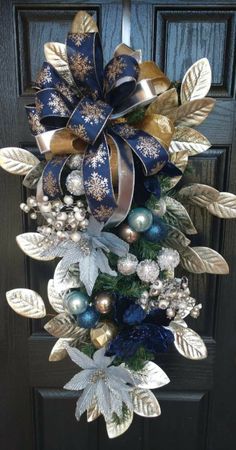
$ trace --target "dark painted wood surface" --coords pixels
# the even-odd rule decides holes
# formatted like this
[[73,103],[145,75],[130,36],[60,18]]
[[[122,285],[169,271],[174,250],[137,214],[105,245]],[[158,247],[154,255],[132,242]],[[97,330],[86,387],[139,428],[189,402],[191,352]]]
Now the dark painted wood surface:
[[[190,211],[199,232],[196,243],[210,246],[222,252],[232,268],[229,277],[191,276],[192,292],[203,304],[202,318],[190,324],[205,338],[209,354],[208,360],[200,362],[187,361],[174,351],[160,357],[159,362],[171,379],[171,384],[156,393],[161,403],[163,415],[158,419],[146,420],[136,416],[134,423],[126,434],[114,441],[108,441],[102,420],[88,426],[84,418],[79,424],[74,420],[75,394],[61,390],[62,386],[77,369],[68,359],[59,363],[48,363],[48,356],[54,340],[43,331],[43,321],[28,321],[11,312],[5,300],[5,291],[14,287],[27,286],[40,292],[46,300],[46,285],[53,268],[51,264],[25,259],[15,243],[15,236],[30,227],[23,219],[18,207],[24,196],[19,179],[1,171],[0,183],[1,201],[1,248],[0,355],[0,450],[25,450],[124,449],[135,448],[142,450],[230,450],[234,447],[232,438],[236,425],[236,337],[235,328],[236,308],[235,304],[236,278],[234,274],[236,247],[235,221],[222,222],[198,208]],[[131,45],[136,48],[142,48],[145,59],[154,59],[173,79],[180,79],[187,67],[199,57],[208,56],[213,68],[213,86],[210,94],[218,99],[216,108],[211,116],[200,128],[212,142],[212,149],[190,160],[194,169],[189,180],[209,184],[221,190],[236,192],[235,101],[235,34],[236,0],[229,2],[207,1],[160,0],[156,4],[152,1],[131,1]],[[32,101],[32,82],[43,58],[42,48],[44,42],[52,40],[63,41],[73,15],[80,8],[86,8],[94,14],[102,31],[102,39],[107,61],[121,39],[122,3],[117,1],[77,2],[33,0],[19,1],[1,0],[0,37],[1,71],[0,76],[1,99],[0,146],[14,145],[37,150],[29,132],[23,106]]]

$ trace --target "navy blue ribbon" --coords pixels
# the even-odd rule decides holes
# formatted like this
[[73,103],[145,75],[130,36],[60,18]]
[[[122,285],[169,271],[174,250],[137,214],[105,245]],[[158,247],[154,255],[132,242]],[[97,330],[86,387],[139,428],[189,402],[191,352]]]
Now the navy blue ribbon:
[[[36,135],[46,131],[65,127],[69,129],[79,138],[88,144],[84,157],[83,172],[85,193],[92,213],[99,221],[105,222],[112,218],[117,210],[121,219],[122,215],[119,205],[120,195],[117,202],[113,189],[110,165],[110,152],[105,133],[110,134],[117,148],[117,152],[125,167],[129,171],[124,149],[126,144],[135,153],[142,163],[145,175],[151,175],[167,168],[170,172],[174,169],[168,161],[168,155],[166,150],[156,138],[145,132],[131,127],[126,123],[115,123],[109,120],[124,100],[135,92],[139,73],[139,65],[133,57],[128,55],[120,55],[113,58],[103,70],[103,57],[99,33],[69,33],[67,40],[67,56],[70,71],[78,88],[77,94],[58,73],[51,64],[45,62],[36,81],[36,105],[28,107],[27,112],[32,132]],[[43,175],[43,192],[52,199],[62,194],[60,183],[61,172],[64,166],[63,158],[54,158],[46,166]],[[38,127],[33,126],[32,114],[34,114]],[[133,173],[133,162],[129,158],[130,169]],[[55,189],[51,188],[55,179]],[[124,210],[126,209],[131,200],[129,199]],[[49,183],[51,179],[53,181],[50,188]]]

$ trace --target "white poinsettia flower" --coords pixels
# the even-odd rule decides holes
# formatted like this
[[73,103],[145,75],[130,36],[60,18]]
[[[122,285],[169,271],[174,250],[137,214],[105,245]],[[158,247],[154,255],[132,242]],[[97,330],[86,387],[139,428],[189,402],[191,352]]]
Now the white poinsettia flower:
[[75,415],[78,421],[82,414],[87,410],[96,402],[99,411],[104,417],[106,421],[111,420],[114,412],[120,418],[122,414],[123,403],[129,410],[133,410],[133,404],[131,396],[131,392],[135,383],[134,379],[126,368],[121,366],[111,366],[114,358],[105,356],[106,348],[98,349],[94,354],[93,359],[89,357],[79,350],[75,348],[68,347],[67,351],[72,361],[79,366],[83,370],[76,374],[63,388],[70,390],[84,390],[77,402]]

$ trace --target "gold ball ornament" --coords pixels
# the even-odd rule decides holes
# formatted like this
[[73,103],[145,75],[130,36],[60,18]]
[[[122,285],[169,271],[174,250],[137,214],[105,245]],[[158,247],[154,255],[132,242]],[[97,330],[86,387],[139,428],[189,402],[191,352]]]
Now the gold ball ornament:
[[100,292],[95,298],[94,305],[95,303],[95,308],[102,314],[106,314],[110,312],[111,310],[114,299],[113,295],[109,293],[105,292]]
[[134,230],[127,224],[122,224],[119,228],[119,234],[120,238],[121,238],[128,243],[131,244],[135,242],[139,239],[140,235],[139,233]]
[[90,331],[90,336],[92,344],[98,349],[103,347],[105,346],[116,336],[117,332],[117,328],[113,323],[108,321],[103,321],[105,322],[101,322],[95,327],[97,328],[92,328]]

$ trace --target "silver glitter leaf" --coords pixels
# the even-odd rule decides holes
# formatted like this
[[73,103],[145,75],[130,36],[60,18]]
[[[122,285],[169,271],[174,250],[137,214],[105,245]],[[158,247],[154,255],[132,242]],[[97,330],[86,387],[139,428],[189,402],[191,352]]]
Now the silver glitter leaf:
[[25,317],[32,318],[42,318],[46,316],[46,311],[44,303],[42,299],[39,294],[32,290],[23,288],[18,288],[8,291],[6,294],[7,301],[10,307],[17,313]]
[[236,218],[236,195],[226,192],[220,192],[219,195],[216,200],[211,203],[210,202],[207,206],[208,211],[212,214],[218,217],[227,219]]
[[195,228],[191,219],[187,211],[183,205],[179,202],[173,198],[167,196],[165,200],[166,200],[167,211],[164,217],[167,223],[172,226],[179,228],[183,232],[189,234],[196,234],[197,232],[196,228]]
[[217,274],[228,274],[229,272],[229,267],[226,261],[225,260],[219,253],[212,249],[207,247],[193,247],[193,249],[198,255],[201,259],[203,263],[204,267],[204,272],[208,273]]
[[131,391],[131,395],[133,403],[134,412],[139,415],[145,417],[156,417],[160,415],[161,413],[160,405],[155,396],[149,389],[135,388]]
[[63,296],[59,294],[56,290],[54,286],[54,281],[53,279],[49,279],[47,289],[48,299],[52,307],[56,312],[60,313],[64,312],[63,297]]
[[8,147],[0,149],[0,165],[3,169],[12,174],[19,175],[25,175],[35,166],[39,163],[39,160],[30,152],[26,150],[20,148],[14,147]]
[[180,253],[180,261],[183,268],[190,272],[195,273],[204,273],[205,271],[205,266],[203,261],[199,254],[192,248],[191,247],[187,247],[182,251]]
[[86,255],[81,259],[79,263],[80,271],[80,279],[86,288],[88,295],[92,295],[91,294],[98,275],[98,268],[96,258],[96,251],[92,250],[90,254],[91,255]]
[[51,351],[49,357],[49,361],[52,362],[60,361],[64,359],[67,355],[68,354],[66,349],[68,345],[73,346],[71,345],[76,345],[77,339],[71,338],[59,338],[56,342]]
[[117,422],[113,420],[111,421],[107,421],[106,423],[106,427],[108,436],[110,439],[115,438],[121,435],[127,431],[131,424],[133,420],[133,411],[129,410],[126,410],[126,414],[124,419],[120,422],[117,423]]
[[203,341],[199,335],[194,331],[188,328],[183,327],[176,324],[174,327],[172,325],[171,330],[173,331],[175,340],[174,341],[175,346],[179,353],[183,356],[188,359],[195,360],[201,360],[207,358],[207,349]]
[[53,336],[59,338],[76,338],[81,340],[81,341],[85,340],[86,336],[89,333],[85,329],[78,327],[75,321],[69,314],[65,313],[61,313],[56,316],[46,323],[44,327],[47,332]]
[[31,189],[36,189],[37,185],[38,182],[42,174],[43,170],[45,166],[45,162],[43,161],[40,162],[28,172],[24,179],[22,183],[26,188]]
[[197,205],[201,207],[206,207],[210,204],[218,199],[219,195],[219,191],[212,187],[207,185],[194,183],[194,184],[187,186],[183,188],[178,192],[178,197],[179,195],[180,199],[185,200],[189,203]]
[[207,58],[202,58],[197,61],[189,68],[185,74],[181,85],[181,89],[180,93],[181,103],[183,104],[192,100],[201,99],[205,97],[208,93],[210,89],[211,85],[211,68],[209,62]]
[[16,238],[17,243],[23,252],[27,255],[34,259],[39,260],[46,261],[53,260],[55,256],[49,255],[51,254],[45,255],[43,255],[43,252],[51,247],[52,243],[49,241],[50,242],[45,242],[45,237],[42,235],[38,233],[34,232],[30,232],[28,233],[24,233],[20,235],[19,234]]
[[179,106],[179,107],[172,111],[167,115],[169,119],[177,125],[186,126],[196,126],[202,123],[208,116],[212,110],[215,104],[215,100],[211,98],[205,98],[201,99],[192,100]]
[[147,389],[154,389],[159,388],[169,383],[171,381],[170,380],[166,374],[158,365],[151,361],[148,361],[144,366],[142,370],[143,371],[133,371],[129,370],[135,385],[140,388]]
[[61,260],[58,264],[55,270],[54,275],[54,288],[56,292],[60,293],[73,288],[80,287],[80,275],[78,265],[71,265],[68,270],[68,268],[63,267],[63,260]]

